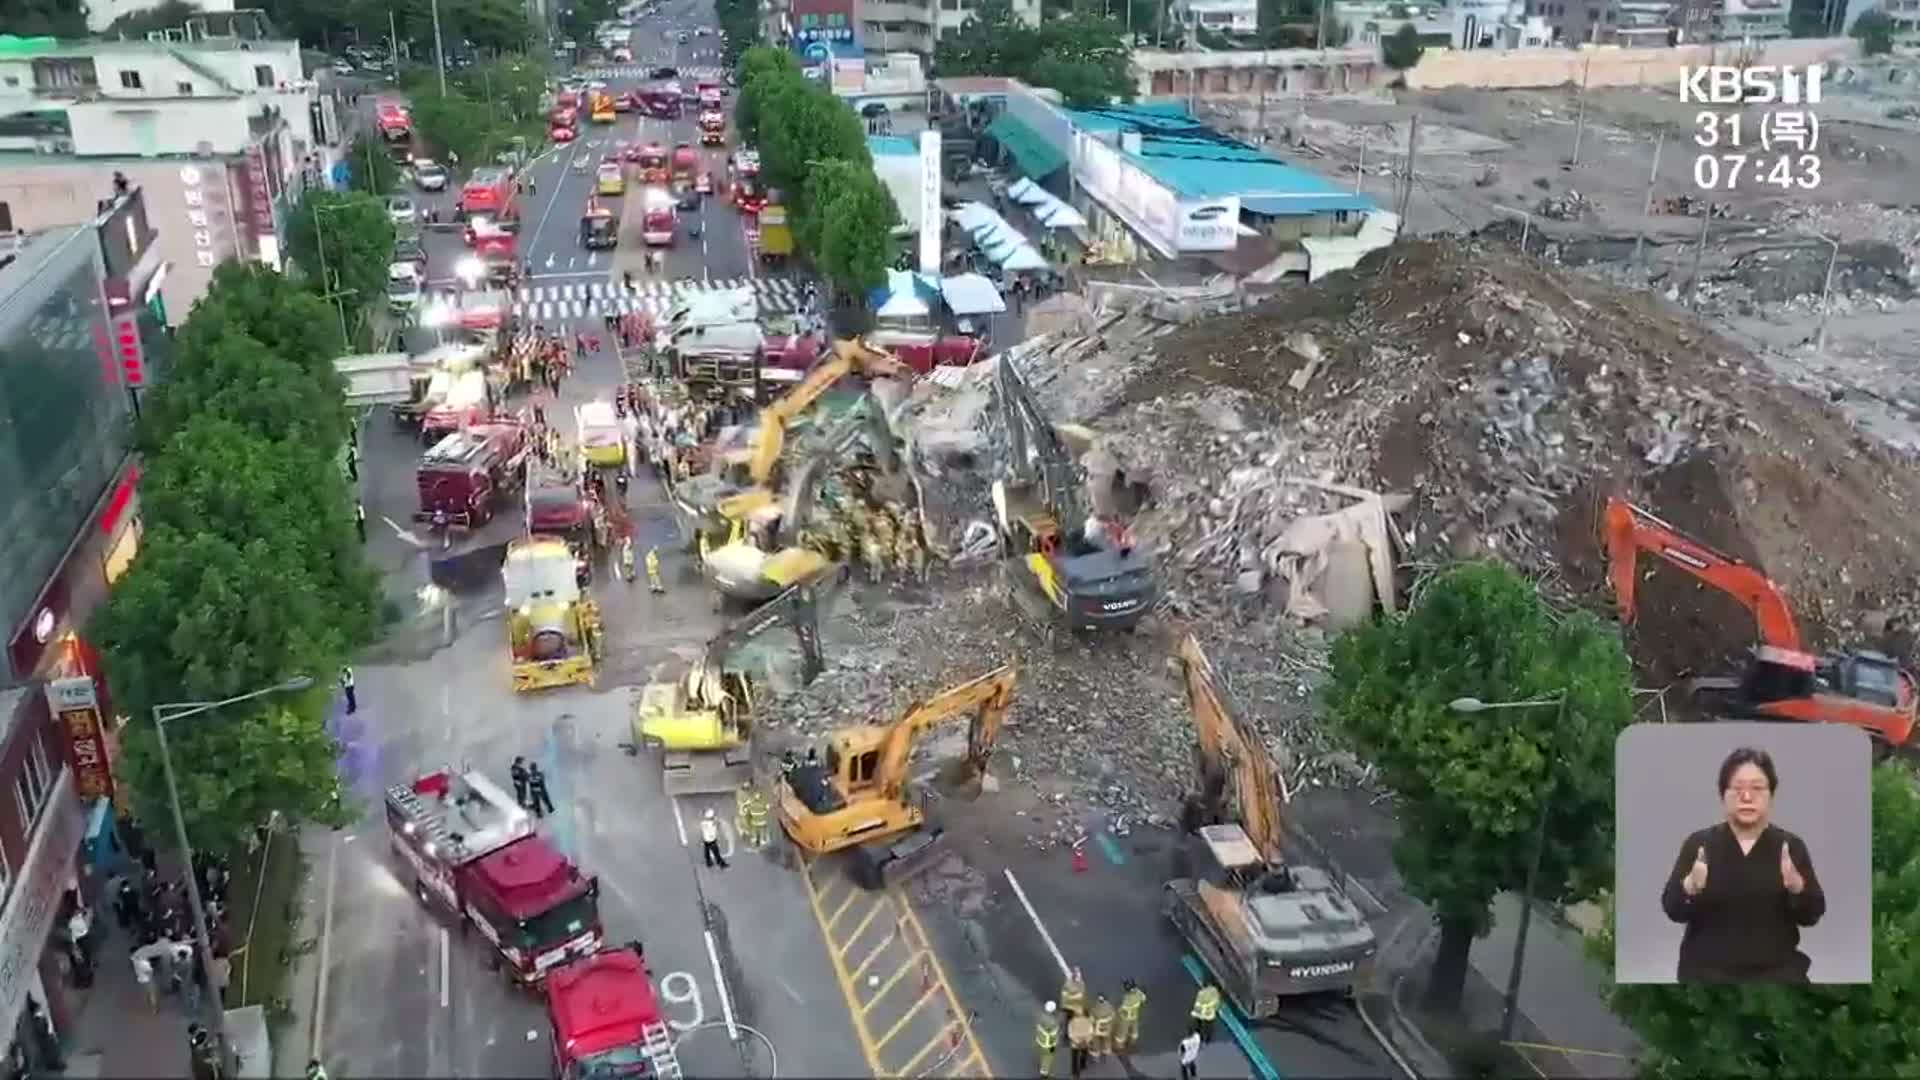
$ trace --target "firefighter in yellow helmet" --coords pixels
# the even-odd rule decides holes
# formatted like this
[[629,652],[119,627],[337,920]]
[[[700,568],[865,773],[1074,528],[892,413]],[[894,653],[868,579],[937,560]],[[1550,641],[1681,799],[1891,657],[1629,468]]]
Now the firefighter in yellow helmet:
[[1095,1056],[1103,1057],[1111,1052],[1113,1029],[1116,1015],[1114,1007],[1104,995],[1097,995],[1090,1016],[1093,1026],[1092,1050]]
[[662,594],[666,591],[661,575],[660,562],[657,547],[649,547],[645,557],[645,568],[649,583],[649,591],[656,594]]
[[1113,1034],[1113,1047],[1115,1054],[1129,1054],[1140,1032],[1140,1018],[1147,997],[1133,979],[1124,980],[1124,991],[1119,1003]]

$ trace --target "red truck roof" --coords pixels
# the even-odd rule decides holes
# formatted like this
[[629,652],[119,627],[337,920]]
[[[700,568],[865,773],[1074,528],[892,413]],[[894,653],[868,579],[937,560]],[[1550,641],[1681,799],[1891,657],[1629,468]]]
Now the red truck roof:
[[576,1059],[623,1048],[642,1046],[645,1026],[660,1019],[658,1002],[644,962],[632,949],[609,949],[562,966],[549,974],[546,985],[547,1006],[554,1028],[555,1041],[567,1057]]
[[526,428],[510,422],[473,423],[486,415],[486,402],[470,400],[475,375],[484,383],[484,376],[475,370],[468,378],[456,380],[458,398],[433,405],[422,425],[429,428],[469,424],[466,430],[448,434],[424,453],[416,469],[416,489],[422,512],[477,510],[476,502],[491,502],[508,474],[526,456]]
[[591,890],[594,883],[544,838],[535,834],[491,852],[462,868],[470,888],[485,895],[491,906],[507,917],[518,920],[531,919]]

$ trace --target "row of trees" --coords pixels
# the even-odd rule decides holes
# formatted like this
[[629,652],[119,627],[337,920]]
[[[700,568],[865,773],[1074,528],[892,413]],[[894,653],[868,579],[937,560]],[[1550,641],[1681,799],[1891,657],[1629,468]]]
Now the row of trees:
[[[431,0],[265,0],[260,4],[277,30],[315,48],[337,50],[353,43],[372,48],[395,35],[421,59],[432,61],[433,17]],[[458,55],[470,50],[486,57],[525,50],[536,31],[521,0],[449,0],[440,4],[440,27],[444,48]]]
[[417,135],[435,160],[471,167],[487,163],[514,146],[517,137],[531,148],[543,138],[543,98],[549,82],[548,66],[532,55],[516,53],[448,72],[445,94],[440,89],[438,72],[431,66],[408,67],[403,80]]
[[747,51],[762,44],[763,34],[761,13],[758,0],[716,0],[716,11],[723,42],[723,62],[728,67],[735,68]]
[[791,51],[756,46],[743,54],[736,121],[743,138],[760,149],[763,181],[787,194],[795,238],[820,273],[840,292],[859,296],[883,283],[892,259],[892,231],[901,221],[891,196],[877,176],[860,120],[820,82],[804,77]]
[[396,244],[395,226],[382,199],[363,192],[335,192],[315,189],[306,193],[287,224],[288,254],[304,284],[330,304],[337,305],[336,331],[344,321],[349,342],[358,337],[356,330],[384,302],[388,275]]
[[275,813],[294,822],[327,819],[335,792],[335,743],[324,726],[339,667],[376,629],[376,579],[362,559],[353,524],[353,502],[337,459],[352,426],[332,360],[344,349],[334,311],[313,290],[259,265],[228,263],[216,270],[212,285],[177,335],[173,375],[149,395],[139,431],[144,531],[141,551],[96,618],[91,633],[101,645],[115,701],[132,720],[124,737],[122,767],[148,821],[166,821],[165,786],[149,716],[155,703],[222,700],[306,674],[317,681],[313,691],[257,699],[169,727],[183,811],[195,845],[230,854]]
[[1129,49],[1122,23],[1097,14],[1055,15],[1032,27],[1017,19],[1008,0],[985,0],[958,31],[942,36],[936,47],[935,67],[941,76],[1006,76],[1059,91],[1072,107],[1094,107],[1115,99],[1132,100],[1136,85],[1128,70]]
[[[1428,1007],[1447,1012],[1459,1008],[1473,939],[1489,930],[1493,898],[1525,889],[1533,832],[1546,813],[1547,832],[1535,895],[1546,902],[1595,898],[1612,886],[1614,738],[1633,718],[1630,666],[1616,628],[1582,613],[1561,615],[1545,606],[1532,585],[1504,565],[1470,564],[1446,571],[1427,585],[1410,611],[1346,634],[1335,645],[1325,700],[1335,731],[1379,767],[1381,779],[1396,794],[1399,831],[1393,858],[1407,889],[1432,910],[1441,937],[1428,982]],[[1897,1070],[1920,1059],[1905,1021],[1908,991],[1920,992],[1920,964],[1904,946],[1920,935],[1920,798],[1904,765],[1879,768],[1873,790],[1874,984],[1870,987],[1617,986],[1611,1004],[1649,1048],[1648,1074],[1672,1077],[1845,1075]],[[1450,704],[1463,697],[1492,703],[1552,700],[1564,693],[1566,708],[1510,708],[1464,712]],[[1611,950],[1603,940],[1595,955],[1610,964]]]

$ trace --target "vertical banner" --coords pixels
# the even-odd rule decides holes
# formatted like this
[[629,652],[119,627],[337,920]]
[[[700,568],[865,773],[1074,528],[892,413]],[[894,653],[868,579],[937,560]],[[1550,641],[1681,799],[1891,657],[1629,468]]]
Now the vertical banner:
[[50,680],[46,691],[50,707],[66,738],[69,758],[74,768],[75,786],[83,803],[113,795],[113,784],[106,740],[106,731],[99,710],[99,701],[94,682],[89,676]]
[[942,208],[942,150],[941,133],[936,129],[921,132],[919,145],[921,166],[920,189],[921,203],[919,229],[919,268],[922,273],[936,276],[941,273],[942,242],[944,219]]

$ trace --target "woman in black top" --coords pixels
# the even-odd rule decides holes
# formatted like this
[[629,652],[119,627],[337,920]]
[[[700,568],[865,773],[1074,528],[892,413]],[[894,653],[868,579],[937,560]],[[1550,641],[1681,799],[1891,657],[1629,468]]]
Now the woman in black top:
[[1799,949],[1801,927],[1815,925],[1825,912],[1825,900],[1806,846],[1800,837],[1769,823],[1778,777],[1771,756],[1760,750],[1742,747],[1729,754],[1719,769],[1719,787],[1726,815],[1724,822],[1692,833],[1683,844],[1662,894],[1662,905],[1669,918],[1686,926],[1679,950],[1677,978],[1681,983],[1808,983],[1809,958]]

